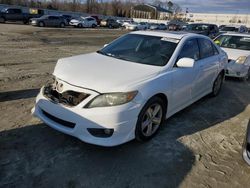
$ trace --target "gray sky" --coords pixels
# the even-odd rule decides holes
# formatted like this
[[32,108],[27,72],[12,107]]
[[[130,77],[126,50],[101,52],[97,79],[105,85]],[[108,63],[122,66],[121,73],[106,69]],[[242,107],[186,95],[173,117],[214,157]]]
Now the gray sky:
[[189,10],[189,12],[205,12],[210,13],[208,12],[227,13],[249,13],[250,15],[250,0],[172,0],[172,2],[179,4],[182,8],[184,11],[187,7]]

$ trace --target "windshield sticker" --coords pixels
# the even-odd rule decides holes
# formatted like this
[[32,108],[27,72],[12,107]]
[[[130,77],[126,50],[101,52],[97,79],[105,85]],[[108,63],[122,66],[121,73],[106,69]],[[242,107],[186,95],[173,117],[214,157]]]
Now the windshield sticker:
[[170,38],[166,37],[161,38],[161,41],[165,41],[169,42],[178,43],[180,41],[177,39]]

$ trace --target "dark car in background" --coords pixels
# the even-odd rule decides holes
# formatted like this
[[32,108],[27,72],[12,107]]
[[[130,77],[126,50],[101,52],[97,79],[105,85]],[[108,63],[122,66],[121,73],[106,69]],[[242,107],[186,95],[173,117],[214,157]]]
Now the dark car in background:
[[44,12],[43,11],[43,10],[36,9],[32,9],[32,10],[36,10],[35,13],[32,14],[23,12],[24,11],[20,8],[5,8],[1,10],[0,15],[0,23],[5,23],[6,21],[13,22],[23,22],[25,24],[29,23],[29,20],[32,18],[36,18],[42,16]]
[[219,30],[217,25],[213,24],[196,23],[192,24],[190,24],[186,26],[185,30],[188,32],[199,34],[207,36],[211,38],[215,38],[219,33]]
[[98,16],[92,15],[89,17],[95,18],[98,26],[99,24],[100,26],[101,20]]
[[66,26],[67,25],[67,21],[63,18],[65,17],[59,16],[49,15],[45,15],[39,18],[34,18],[30,20],[30,24],[34,26],[45,27],[62,27],[62,28]]
[[104,27],[113,28],[119,28],[120,26],[120,25],[116,20],[112,19],[105,19],[107,20],[102,20],[100,24],[100,26]]
[[171,23],[167,25],[167,29],[171,31],[177,31],[182,30],[182,26],[176,23]]
[[248,163],[249,166],[250,164],[250,119],[248,125],[247,129],[246,136],[244,143],[243,150],[243,156],[244,160]]

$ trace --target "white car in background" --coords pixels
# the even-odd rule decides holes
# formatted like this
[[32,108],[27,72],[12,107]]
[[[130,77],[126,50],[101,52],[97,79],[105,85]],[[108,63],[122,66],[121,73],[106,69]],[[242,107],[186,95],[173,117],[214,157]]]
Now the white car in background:
[[219,45],[227,54],[229,59],[228,66],[227,64],[226,76],[232,77],[236,77],[241,78],[246,80],[249,78],[250,74],[250,34],[236,33],[226,33],[219,36],[215,39],[214,38],[215,43]]
[[95,18],[91,17],[81,17],[77,19],[72,19],[69,23],[69,25],[80,28],[93,28],[97,27],[97,22]]
[[201,35],[184,33],[173,33],[145,31],[137,31],[125,35],[112,42],[97,52],[60,59],[57,64],[54,71],[52,80],[43,87],[37,97],[35,106],[32,111],[34,115],[38,117],[51,127],[59,131],[76,137],[83,141],[94,144],[104,146],[115,146],[129,141],[135,138],[141,141],[145,141],[153,137],[157,132],[161,126],[164,126],[164,120],[179,111],[208,94],[215,96],[219,93],[223,82],[225,65],[227,62],[227,55],[207,37]]
[[149,25],[145,22],[138,23],[134,22],[130,24],[127,24],[125,27],[126,29],[131,31],[142,30],[147,30],[149,27]]

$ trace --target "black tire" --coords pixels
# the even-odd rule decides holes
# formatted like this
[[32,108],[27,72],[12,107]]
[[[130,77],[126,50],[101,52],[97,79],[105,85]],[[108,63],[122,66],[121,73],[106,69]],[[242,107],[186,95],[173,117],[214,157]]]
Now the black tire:
[[60,28],[64,28],[65,27],[65,23],[61,22],[60,24]]
[[113,28],[111,24],[107,27],[110,29],[112,29]]
[[92,24],[92,28],[96,28],[98,26],[96,24]]
[[6,21],[4,17],[0,17],[0,23],[5,23]]
[[[167,105],[161,98],[157,97],[153,97],[145,104],[138,117],[138,118],[135,131],[135,136],[136,140],[141,141],[146,141],[150,139],[157,133],[160,128],[164,124],[165,120],[166,113],[167,107]],[[155,105],[157,105],[161,107],[162,111],[162,116],[161,116],[159,125],[156,128],[154,132],[150,135],[145,135],[145,133],[143,131],[142,123],[143,123],[145,116],[147,113],[148,109]],[[154,126],[152,125],[151,125],[152,127]],[[148,127],[147,128],[148,130]]]
[[38,24],[39,27],[45,27],[45,23],[42,21],[41,20]]
[[78,28],[82,28],[83,26],[81,23],[77,25]]
[[220,93],[224,78],[224,77],[223,73],[220,73],[215,80],[213,84],[213,89],[210,95],[210,96],[215,97]]
[[243,78],[243,81],[248,81],[250,78],[250,69],[249,67],[247,75]]

